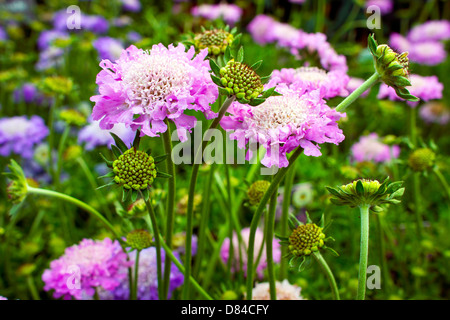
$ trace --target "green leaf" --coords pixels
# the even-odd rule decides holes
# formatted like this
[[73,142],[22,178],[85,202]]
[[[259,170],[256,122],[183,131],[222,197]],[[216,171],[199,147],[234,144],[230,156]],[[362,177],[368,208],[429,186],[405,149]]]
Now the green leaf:
[[271,77],[272,75],[271,73],[270,75],[262,77],[261,78],[261,83],[265,84]]
[[116,144],[116,145],[122,152],[123,153],[129,149],[126,145],[117,135],[112,132],[110,132],[110,134],[113,138]]
[[111,171],[105,175],[101,176],[100,175],[97,179],[107,178],[111,178],[115,176],[115,173],[112,171]]
[[244,48],[241,46],[237,54],[237,59],[236,59],[237,61],[242,63],[244,59]]
[[226,47],[223,57],[224,61],[224,64],[228,63],[228,62],[231,58],[231,53],[229,45],[228,47]]
[[131,201],[134,202],[137,200],[138,196],[138,191],[133,189],[131,192]]
[[262,64],[263,60],[258,60],[260,61],[255,62],[250,68],[255,71],[259,69]]
[[158,171],[157,173],[157,177],[162,178],[171,178],[172,176],[172,175],[162,172]]
[[118,159],[122,154],[120,150],[117,146],[113,145],[111,145],[111,149],[114,154]]
[[220,86],[218,87],[219,91],[219,95],[220,94],[224,96],[228,96],[230,95],[227,89],[224,88]]
[[24,201],[19,202],[21,203],[15,204],[13,205],[9,211],[9,216],[13,217],[17,214],[19,210],[22,206],[24,202]]
[[124,188],[122,190],[122,202],[124,202],[128,199],[129,195],[129,191],[131,191]]
[[214,83],[218,86],[221,87],[223,86],[221,82],[220,78],[212,74],[211,73],[211,78]]
[[166,160],[169,155],[170,154],[164,154],[166,155],[162,155],[154,157],[153,156],[154,161],[156,164],[162,162]]
[[209,60],[211,69],[214,74],[218,76],[220,75],[220,67],[219,67],[214,59],[211,59]]
[[102,188],[114,185],[115,185],[117,184],[113,181],[109,183],[98,187],[97,186],[96,190],[102,189]]
[[240,42],[242,35],[243,34],[239,34],[235,36],[231,44],[232,49],[233,48],[236,48],[240,43]]
[[267,98],[271,96],[275,91],[275,87],[271,87],[273,88],[270,88],[263,92],[262,95],[263,98]]
[[107,166],[111,168],[113,165],[113,161],[108,160],[101,152],[100,155],[107,165]]
[[337,253],[334,249],[333,249],[329,247],[325,246],[324,248],[327,250],[328,250],[334,255],[337,257],[339,257],[338,251]]
[[142,191],[142,194],[144,201],[148,201],[149,200],[149,196],[150,196],[148,188],[145,189],[140,191]]
[[373,34],[370,34],[368,38],[368,46],[370,51],[373,56],[377,57],[376,53],[378,45],[375,39]]
[[356,190],[358,194],[358,195],[363,196],[364,196],[365,193],[363,185],[361,181],[362,180],[358,180],[356,184]]
[[247,103],[251,106],[257,106],[265,102],[266,99],[262,98],[256,98],[254,99],[253,99],[249,102]]

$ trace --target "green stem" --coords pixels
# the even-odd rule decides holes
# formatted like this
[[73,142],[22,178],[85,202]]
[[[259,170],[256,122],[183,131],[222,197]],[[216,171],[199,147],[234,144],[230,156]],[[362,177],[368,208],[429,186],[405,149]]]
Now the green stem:
[[103,217],[103,215],[89,205],[75,198],[62,193],[51,190],[36,188],[28,186],[27,188],[28,194],[32,194],[41,195],[52,197],[62,200],[75,205],[83,209],[97,218],[110,230],[119,241],[121,241],[121,237],[107,219]]
[[49,118],[48,122],[49,131],[48,142],[49,172],[54,182],[55,180],[56,182],[54,163],[52,155],[53,150],[54,138],[54,126],[55,110],[58,108],[59,104],[59,99],[60,101],[59,95],[55,95],[53,103],[50,108],[49,111]]
[[246,295],[246,300],[252,300],[252,294],[254,274],[253,269],[254,268],[253,263],[255,240],[256,231],[263,212],[268,202],[272,195],[278,188],[278,186],[283,178],[286,174],[288,170],[302,153],[303,149],[299,147],[294,152],[289,159],[289,163],[288,167],[282,168],[279,171],[274,177],[269,187],[260,202],[254,214],[251,222],[249,239],[248,246],[247,272]]
[[55,185],[59,187],[60,181],[60,177],[62,169],[62,162],[63,153],[66,141],[70,132],[70,127],[71,126],[67,125],[66,126],[61,137],[58,149],[57,166],[55,176]]
[[[295,174],[295,165],[294,163],[290,169],[289,169],[285,178],[284,191],[282,207],[282,213],[280,222],[281,228],[280,233],[285,236],[288,232],[288,223],[289,209],[291,201],[291,195]],[[280,269],[279,278],[281,280],[286,279],[288,274],[288,263],[287,259],[281,259],[280,265]],[[281,256],[283,257],[288,254],[288,248],[285,246],[281,246]]]
[[378,242],[380,263],[381,267],[383,280],[386,294],[389,294],[390,290],[390,285],[389,270],[387,266],[386,257],[386,247],[385,242],[382,222],[381,220],[382,218],[380,214],[375,214],[375,218],[377,227],[378,235]]
[[35,285],[33,277],[30,275],[29,274],[26,278],[27,284],[30,291],[31,295],[34,301],[35,300],[40,300],[40,298],[37,290]]
[[419,242],[421,241],[423,234],[423,228],[422,207],[421,195],[420,186],[420,173],[416,172],[414,173],[413,174],[413,194],[415,207],[414,209],[416,221],[417,234]]
[[446,197],[447,195],[448,200],[450,200],[450,189],[449,185],[447,181],[443,175],[442,173],[436,165],[433,169],[433,171],[438,179],[442,185],[446,192]]
[[315,259],[319,264],[326,276],[330,285],[334,301],[335,300],[340,300],[340,297],[337,285],[333,274],[330,268],[320,252],[319,253],[318,251],[313,253],[313,256]]
[[275,223],[275,214],[277,202],[277,196],[278,196],[277,192],[274,192],[271,197],[270,202],[268,214],[268,218],[266,222],[267,226],[266,231],[266,251],[267,267],[269,282],[269,288],[271,300],[277,300],[276,289],[276,279],[274,270],[273,253],[273,238]]
[[361,230],[360,251],[359,272],[358,281],[357,300],[365,300],[367,270],[368,260],[369,235],[369,211],[370,205],[363,204],[358,208],[360,208]]
[[[167,296],[163,295],[162,269],[161,246],[161,241],[159,236],[160,234],[154,210],[149,200],[145,201],[145,202],[151,222],[152,230],[154,235],[155,241],[156,252],[157,260],[157,272],[158,290],[158,294],[159,300],[166,300]],[[141,192],[142,199],[144,197]]]
[[[166,224],[166,232],[165,237],[167,246],[172,249],[172,241],[174,225],[175,213],[174,209],[175,201],[176,186],[175,167],[172,158],[172,146],[170,124],[166,118],[167,131],[163,133],[163,140],[165,153],[168,154],[167,160],[167,173],[172,176],[168,180],[168,191],[167,206],[166,215],[167,219]],[[170,276],[171,271],[170,268],[171,264],[166,261],[164,269],[164,288],[163,293],[166,298],[169,292]]]
[[[189,186],[189,190],[187,210],[186,240],[185,261],[185,266],[186,278],[191,276],[192,245],[193,221],[193,209],[195,193],[195,188],[197,180],[199,168],[202,158],[203,152],[211,137],[209,135],[213,130],[207,131],[201,145],[199,147],[194,156],[194,161]],[[210,129],[216,129],[228,108],[235,99],[235,97],[231,96],[224,102],[219,111],[218,117],[214,119],[209,128]],[[182,296],[184,300],[187,300],[189,296],[189,282],[186,282],[183,288],[183,292]]]
[[343,100],[335,109],[336,111],[340,112],[344,112],[347,107],[366,91],[379,81],[380,77],[380,75],[376,72],[359,87]]
[[417,117],[416,112],[416,108],[409,108],[410,110],[409,114],[410,126],[410,137],[411,143],[415,146],[413,147],[417,147],[417,136],[416,119]]
[[139,262],[140,250],[136,250],[135,266],[134,275],[134,282],[132,290],[130,287],[131,296],[131,300],[137,300],[138,296],[138,281],[139,275],[138,271],[139,267]]

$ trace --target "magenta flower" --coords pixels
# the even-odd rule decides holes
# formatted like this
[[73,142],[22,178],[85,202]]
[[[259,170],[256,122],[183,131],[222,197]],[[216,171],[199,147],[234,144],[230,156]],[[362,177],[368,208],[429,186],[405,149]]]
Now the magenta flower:
[[276,23],[277,23],[274,19],[269,16],[261,14],[256,16],[247,26],[247,30],[250,34],[255,42],[262,45],[276,41],[274,35],[271,31]]
[[371,162],[384,163],[389,162],[393,159],[397,159],[400,153],[400,149],[398,145],[391,146],[384,144],[376,133],[372,133],[368,135],[360,137],[359,141],[351,146],[351,155],[353,160],[357,162],[362,162],[367,161]]
[[322,89],[324,93],[324,98],[327,99],[339,96],[346,96],[350,93],[346,89],[348,83],[350,79],[347,74],[340,71],[332,71],[328,72],[316,67],[302,67],[297,69],[289,68],[284,68],[280,70],[274,70],[270,81],[269,82],[269,86],[274,86],[283,83],[289,86],[294,83],[298,83],[298,87],[305,88],[308,92],[313,90]]
[[84,239],[77,245],[67,248],[63,256],[56,260],[50,262],[50,268],[44,271],[42,278],[45,284],[44,291],[54,290],[53,297],[58,298],[70,299],[72,297],[79,300],[83,299],[92,298],[97,288],[107,290],[114,290],[127,277],[127,273],[119,272],[125,268],[131,266],[132,262],[127,261],[127,254],[125,253],[117,240],[113,242],[110,238],[106,238],[103,240],[98,240]]
[[[443,95],[443,84],[439,82],[438,76],[425,76],[425,77],[413,74],[410,77],[411,86],[407,88],[411,94],[426,102],[435,99],[441,99]],[[380,87],[378,95],[378,99],[387,99],[395,101],[407,101],[403,99],[397,96],[394,89],[390,87],[383,83]],[[406,102],[412,107],[416,107],[418,104],[418,102],[408,101]]]
[[33,149],[35,145],[40,143],[48,135],[49,131],[41,117],[34,115],[29,119],[25,116],[18,116],[2,118],[0,120],[0,156],[7,157],[13,154],[16,154],[28,159],[33,156]]
[[7,300],[9,299],[1,296],[0,295],[0,300]]
[[384,14],[388,14],[392,12],[394,5],[394,1],[392,0],[367,0],[365,4],[365,7],[368,8],[371,6],[376,6],[380,8],[380,13],[384,15]]
[[[279,85],[276,90],[283,95],[269,97],[266,101],[257,107],[253,107],[237,103],[232,104],[229,109],[230,116],[225,116],[220,125],[227,131],[232,131],[230,138],[238,141],[238,147],[244,149],[248,145],[256,142],[262,145],[267,151],[261,162],[264,166],[269,167],[273,166],[282,167],[288,166],[287,154],[299,147],[304,148],[304,154],[308,156],[321,156],[319,144],[327,142],[337,144],[344,140],[344,136],[336,123],[344,114],[335,111],[325,104],[323,90],[316,90],[308,92],[295,83],[289,87],[283,84]],[[252,151],[249,147],[246,157],[247,161],[252,158]]]
[[238,6],[234,4],[221,3],[217,4],[203,4],[196,6],[191,9],[191,14],[195,17],[202,17],[209,20],[223,19],[227,24],[232,25],[240,21],[242,14],[243,10]]
[[208,50],[203,50],[194,57],[195,50],[193,46],[186,52],[182,43],[175,47],[171,45],[167,48],[161,44],[153,46],[149,52],[132,46],[123,51],[119,59],[114,63],[109,60],[102,60],[100,66],[104,69],[96,76],[100,94],[90,98],[95,104],[92,115],[94,120],[100,120],[100,128],[111,130],[115,124],[122,123],[135,130],[141,127],[141,135],[156,136],[166,131],[167,127],[164,121],[168,119],[175,123],[181,141],[187,140],[187,131],[192,129],[196,123],[196,117],[183,113],[187,110],[193,110],[203,112],[208,120],[218,115],[211,110],[210,104],[214,102],[218,95],[217,86],[212,82],[209,71],[209,62],[205,60]]
[[426,42],[412,43],[409,55],[410,61],[426,65],[437,65],[445,61],[447,56],[447,52],[446,52],[444,44],[440,42],[432,41],[428,41]]
[[[232,272],[238,272],[240,267],[240,259],[242,259],[243,270],[245,275],[247,270],[247,252],[245,248],[247,248],[250,235],[250,228],[243,228],[241,231],[242,239],[245,244],[239,249],[239,241],[236,233],[233,234],[232,244],[233,246],[233,253]],[[255,235],[255,253],[254,262],[256,262],[262,245],[264,247],[256,270],[257,275],[261,280],[264,270],[267,266],[267,259],[263,231],[258,228],[257,227]],[[226,263],[230,257],[230,239],[226,238],[223,242],[221,249],[221,258],[224,263]],[[273,246],[273,259],[276,264],[281,261],[281,252],[280,245],[274,237]]]
[[432,20],[416,26],[411,29],[408,34],[408,39],[413,42],[439,41],[446,40],[450,39],[450,21],[446,20]]

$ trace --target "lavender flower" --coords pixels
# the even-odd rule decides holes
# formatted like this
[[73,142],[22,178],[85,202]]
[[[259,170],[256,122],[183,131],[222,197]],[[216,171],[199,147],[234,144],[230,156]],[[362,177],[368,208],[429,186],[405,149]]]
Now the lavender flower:
[[83,239],[79,244],[65,249],[64,255],[50,263],[50,269],[46,269],[41,278],[45,282],[44,291],[54,290],[53,297],[58,298],[70,299],[72,297],[79,300],[83,299],[92,298],[97,288],[107,290],[115,290],[127,277],[127,273],[123,272],[123,269],[128,267],[133,263],[127,260],[127,255],[122,249],[118,241],[113,241],[107,237],[103,240]]
[[[412,86],[408,88],[411,94],[426,102],[435,99],[441,99],[443,95],[443,84],[439,82],[438,76],[427,76],[425,77],[413,74],[410,77],[410,79]],[[385,84],[381,84],[380,89],[378,95],[378,99],[382,99],[386,98],[390,100],[397,101],[406,101],[398,96],[397,95],[392,87],[389,87]],[[412,107],[416,107],[418,104],[418,102],[408,101],[407,103]]]
[[110,37],[101,37],[97,39],[93,42],[94,49],[95,48],[96,49],[99,55],[100,60],[106,59],[111,60],[115,60],[119,58],[121,54],[124,49],[122,42],[120,40]]
[[[80,26],[81,30],[89,31],[98,34],[102,34],[107,32],[109,28],[108,20],[101,16],[95,15],[91,15],[81,14],[80,21],[81,25]],[[53,26],[55,30],[64,31],[68,31],[67,25],[68,19],[71,17],[72,13],[67,13],[65,9],[55,13],[53,17]]]
[[138,12],[140,11],[142,6],[139,0],[121,0],[123,10],[131,12]]
[[289,86],[294,83],[297,83],[298,87],[305,88],[308,92],[319,89],[323,90],[325,99],[329,99],[338,96],[347,96],[348,94],[346,87],[350,79],[346,74],[340,71],[333,71],[327,72],[324,70],[314,67],[302,67],[297,69],[289,68],[284,68],[280,70],[275,70],[272,72],[272,76],[268,86],[274,86],[283,83]]
[[434,20],[432,21],[428,21],[420,25],[413,27],[409,32],[407,36],[409,40],[416,43],[418,42],[437,41],[441,41],[450,39],[450,21],[446,20]]
[[[276,280],[276,300],[304,300],[301,294],[301,288],[296,285],[291,285],[287,279],[286,279],[281,282]],[[252,292],[252,300],[271,300],[270,293],[270,286],[268,282],[262,283],[257,283]]]
[[352,158],[354,161],[361,162],[367,161],[381,163],[385,163],[389,162],[393,159],[397,159],[400,153],[400,149],[398,145],[390,146],[385,144],[381,142],[379,136],[375,133],[368,134],[370,135],[360,137],[359,141],[352,146],[351,149]]
[[[228,110],[230,114],[221,121],[221,126],[228,131],[235,131],[230,134],[230,138],[238,141],[238,147],[242,149],[250,142],[259,142],[267,151],[261,163],[268,168],[274,165],[278,167],[288,167],[288,161],[286,155],[298,147],[303,148],[306,156],[321,156],[318,143],[332,143],[337,144],[344,140],[344,136],[336,123],[344,114],[335,111],[326,105],[323,96],[324,92],[320,90],[308,92],[295,83],[288,88],[285,84],[279,85],[276,90],[283,95],[270,97],[256,108],[234,102]],[[246,157],[247,161],[252,158],[252,151],[249,147]]]
[[[138,280],[138,289],[137,296],[138,300],[158,300],[157,264],[156,249],[154,246],[140,251],[139,259]],[[127,276],[129,270],[122,268],[119,274],[121,275],[121,280],[120,285],[111,290],[102,290],[99,294],[100,298],[104,300],[126,300],[130,298],[129,282]],[[170,299],[174,290],[183,284],[184,279],[183,275],[172,262],[171,269],[169,289],[167,299]],[[134,274],[134,270],[136,255],[136,251],[132,251],[129,255],[133,270],[131,274]],[[161,249],[162,266],[164,270],[165,258],[165,251]]]
[[247,29],[250,34],[255,42],[261,45],[267,44],[275,41],[275,37],[271,31],[273,28],[276,22],[274,19],[269,16],[260,14],[262,15],[258,15],[248,24]]
[[394,4],[393,0],[367,0],[365,4],[365,7],[368,8],[371,6],[376,6],[380,8],[380,12],[383,16],[384,15],[391,13],[393,10]]
[[8,300],[6,297],[0,296],[0,300]]
[[34,145],[39,143],[48,135],[49,131],[41,117],[34,115],[29,119],[25,116],[21,116],[7,117],[0,119],[0,155],[6,157],[12,155],[13,153],[21,156],[24,158],[31,158],[33,155],[33,149]]
[[447,109],[443,103],[439,102],[430,102],[423,105],[420,109],[419,114],[423,120],[427,123],[436,123],[441,125],[445,125],[449,122],[450,118],[450,110]]
[[7,34],[2,26],[0,26],[0,41],[2,42],[7,40],[8,38]]
[[64,62],[64,49],[51,46],[50,47],[40,52],[38,61],[35,66],[36,70],[41,71],[47,70],[51,68],[54,68],[62,66]]
[[114,140],[110,134],[110,132],[114,133],[122,139],[127,145],[131,144],[136,134],[130,128],[126,128],[124,124],[116,124],[113,128],[109,130],[101,129],[98,121],[94,121],[90,120],[90,124],[81,129],[78,134],[78,143],[85,144],[85,150],[91,150],[100,146],[106,146],[110,148],[111,144],[113,144]]
[[410,50],[409,55],[410,61],[415,62],[421,64],[434,66],[439,64],[445,61],[447,54],[443,43],[440,42],[430,41],[425,42],[413,43]]
[[196,123],[196,118],[183,112],[190,109],[203,112],[209,120],[217,115],[212,111],[210,104],[214,102],[218,95],[217,86],[212,82],[209,72],[209,62],[205,60],[208,50],[203,50],[194,57],[195,51],[193,45],[186,53],[184,46],[180,44],[176,47],[171,45],[167,48],[160,44],[153,46],[149,52],[137,48],[133,45],[124,51],[119,59],[114,63],[108,60],[102,60],[100,66],[104,69],[97,75],[97,82],[100,94],[90,98],[95,104],[92,115],[94,120],[100,120],[100,128],[105,129],[112,129],[115,124],[122,123],[135,130],[141,126],[141,135],[156,136],[167,129],[164,119],[172,120],[177,127],[177,131],[181,141],[187,141],[187,131],[192,129]]
[[[239,270],[241,257],[243,265],[243,270],[246,276],[247,264],[247,256],[246,247],[248,247],[248,243],[250,234],[250,228],[245,228],[241,230],[242,239],[245,243],[245,248],[241,247],[240,250],[238,249],[239,245],[237,234],[234,232],[232,241],[233,249],[233,253],[232,272],[238,272]],[[264,269],[267,267],[267,262],[263,232],[258,228],[255,235],[255,253],[254,262],[256,262],[262,245],[263,246],[262,253],[257,267],[256,272],[259,278],[262,278]],[[221,257],[223,262],[226,264],[230,257],[230,239],[226,238],[223,243],[221,249]],[[274,238],[273,245],[273,258],[275,263],[280,262],[281,256],[281,252],[279,243]]]
[[42,51],[48,49],[56,39],[67,39],[69,38],[69,34],[67,32],[59,30],[46,30],[41,32],[38,38],[37,43],[38,49]]
[[26,103],[33,103],[38,105],[42,105],[44,102],[48,102],[48,100],[38,89],[33,83],[24,83],[22,86],[14,90],[13,94],[14,100],[15,103],[19,103],[23,101]]
[[191,9],[191,14],[195,17],[202,17],[209,20],[223,19],[227,24],[232,25],[238,22],[241,18],[243,10],[238,6],[234,4],[221,3],[217,4],[204,4],[196,6]]

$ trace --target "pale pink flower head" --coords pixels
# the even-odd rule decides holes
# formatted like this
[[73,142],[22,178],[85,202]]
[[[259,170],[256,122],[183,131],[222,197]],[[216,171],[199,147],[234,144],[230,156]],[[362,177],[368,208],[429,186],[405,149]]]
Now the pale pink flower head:
[[[241,230],[241,235],[244,243],[239,251],[239,241],[236,233],[233,234],[232,245],[233,245],[232,270],[234,272],[238,272],[240,265],[240,259],[242,259],[244,273],[246,276],[248,257],[246,247],[247,249],[250,236],[250,228],[245,228]],[[259,278],[263,278],[263,273],[267,266],[267,260],[264,237],[264,232],[257,227],[255,235],[255,253],[254,262],[256,263],[262,246],[263,246],[262,253],[256,269],[256,272]],[[223,242],[221,249],[221,257],[223,262],[226,264],[230,257],[230,239],[226,238]],[[281,261],[281,247],[274,237],[273,242],[273,257],[275,264]]]
[[[280,84],[276,90],[282,96],[271,96],[263,103],[256,107],[235,103],[231,105],[228,111],[230,115],[225,117],[221,122],[221,126],[228,131],[232,131],[230,138],[236,140],[239,148],[243,149],[253,143],[258,143],[267,150],[261,162],[264,166],[269,167],[275,166],[280,168],[288,166],[287,154],[299,147],[304,149],[304,154],[308,156],[321,156],[319,144],[324,143],[331,143],[338,144],[344,140],[342,130],[338,128],[337,121],[345,115],[335,111],[325,104],[323,90],[306,91],[295,83],[288,87],[284,84]],[[252,150],[249,146],[246,156],[247,161],[252,158]]]
[[[411,74],[409,79],[412,85],[407,87],[410,93],[425,102],[436,99],[441,99],[443,96],[443,91],[444,87],[442,83],[440,83],[437,76],[420,76],[415,74]],[[383,83],[380,87],[378,95],[378,99],[387,99],[395,101],[406,101],[398,96],[393,88],[388,86]],[[412,107],[416,107],[419,102],[407,101],[408,104]]]
[[247,30],[250,34],[255,42],[261,45],[267,44],[275,41],[275,37],[271,30],[273,30],[274,26],[277,22],[271,17],[263,14],[259,14],[247,25]]
[[58,298],[70,299],[72,297],[78,300],[89,298],[94,296],[96,288],[107,290],[114,290],[127,277],[127,273],[123,273],[121,269],[130,267],[132,262],[127,261],[127,254],[125,253],[117,240],[113,241],[106,237],[104,240],[83,239],[79,244],[66,248],[64,255],[50,263],[50,269],[45,270],[42,276],[45,291],[54,290],[53,297]]
[[196,17],[202,17],[209,20],[223,19],[227,24],[232,25],[238,22],[241,18],[243,11],[240,7],[234,4],[221,3],[217,4],[203,4],[196,6],[191,9],[191,14]]
[[450,21],[446,20],[432,20],[416,26],[411,29],[408,34],[408,39],[413,42],[434,41],[441,41],[450,39]]
[[315,67],[302,67],[297,69],[289,68],[284,68],[280,70],[274,70],[270,81],[269,82],[269,86],[273,85],[273,86],[284,83],[288,86],[297,82],[299,87],[304,88],[308,91],[311,91],[319,89],[323,89],[325,99],[329,99],[338,96],[347,96],[349,93],[346,88],[350,79],[347,74],[340,71],[328,71]]
[[439,102],[433,102],[435,101],[424,104],[420,109],[419,113],[422,119],[427,123],[436,123],[442,125],[446,125],[450,120],[450,110],[443,103]]
[[409,52],[409,57],[410,61],[421,64],[434,66],[444,62],[446,60],[447,54],[444,44],[440,42],[432,41],[426,41],[424,42],[413,43]]
[[181,141],[187,140],[187,133],[196,125],[196,117],[185,114],[186,110],[201,111],[208,120],[218,115],[211,110],[211,105],[216,99],[218,95],[217,86],[211,81],[209,62],[205,60],[208,50],[204,49],[195,56],[195,50],[193,46],[186,52],[183,44],[166,46],[159,44],[154,46],[148,52],[137,48],[133,45],[124,50],[119,59],[114,62],[107,60],[102,60],[100,65],[103,69],[97,76],[96,82],[99,87],[99,94],[90,98],[95,104],[92,115],[93,120],[100,120],[100,128],[110,130],[115,124],[122,123],[135,130],[140,127],[142,135],[157,136],[167,130],[166,119],[174,122]]
[[[276,280],[276,299],[279,300],[305,300],[301,295],[301,287],[294,285],[290,284],[288,280],[285,279],[281,282]],[[252,300],[271,300],[270,293],[270,285],[267,281],[263,283],[257,283],[252,292]]]
[[393,10],[394,5],[394,1],[392,0],[367,0],[365,4],[365,7],[368,8],[372,6],[376,6],[380,9],[380,13],[384,15],[384,14],[388,14],[392,12]]
[[400,149],[398,145],[391,146],[384,144],[376,133],[372,133],[368,135],[360,137],[359,141],[352,146],[351,149],[352,159],[357,162],[362,162],[366,161],[380,163],[385,163],[389,162],[393,159],[397,159],[400,153]]

